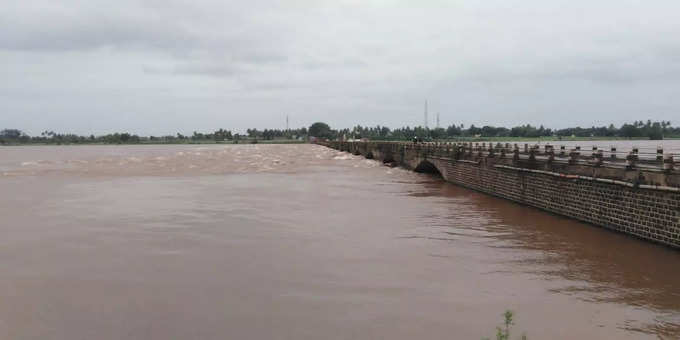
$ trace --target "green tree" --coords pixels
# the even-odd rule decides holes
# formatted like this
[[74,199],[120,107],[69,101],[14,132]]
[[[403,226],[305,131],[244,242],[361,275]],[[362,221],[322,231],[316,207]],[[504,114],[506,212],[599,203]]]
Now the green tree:
[[332,131],[328,124],[321,122],[316,122],[309,127],[309,135],[314,137],[321,138],[332,138]]

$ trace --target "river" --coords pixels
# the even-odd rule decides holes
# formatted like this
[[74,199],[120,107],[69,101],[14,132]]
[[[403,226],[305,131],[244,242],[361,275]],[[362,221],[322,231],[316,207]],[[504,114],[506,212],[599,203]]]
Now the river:
[[46,146],[0,147],[0,339],[477,339],[494,336],[506,308],[515,311],[514,336],[525,332],[529,339],[651,339],[680,337],[680,252],[455,186],[433,176],[411,172],[316,145],[177,145],[173,146]]

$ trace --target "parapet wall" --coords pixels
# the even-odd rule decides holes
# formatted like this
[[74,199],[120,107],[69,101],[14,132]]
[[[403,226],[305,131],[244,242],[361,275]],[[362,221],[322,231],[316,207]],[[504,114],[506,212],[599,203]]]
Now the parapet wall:
[[618,160],[606,163],[599,159],[590,159],[571,153],[566,159],[531,151],[525,154],[517,150],[493,150],[477,148],[472,145],[446,144],[422,144],[379,142],[328,142],[327,146],[399,165],[413,170],[426,169],[426,165],[434,166],[447,181],[476,190],[555,213],[680,249],[680,183],[676,167],[664,165],[663,160],[652,159],[644,164],[638,164],[639,160]]

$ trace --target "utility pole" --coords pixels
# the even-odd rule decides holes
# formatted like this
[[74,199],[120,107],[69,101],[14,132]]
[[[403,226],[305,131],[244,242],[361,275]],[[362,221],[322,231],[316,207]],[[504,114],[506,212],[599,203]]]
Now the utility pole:
[[427,128],[428,128],[428,103],[426,99],[425,103],[424,118],[424,127]]
[[286,130],[289,130],[289,117],[290,116],[286,115]]
[[440,116],[439,112],[437,112],[436,119],[436,128],[439,128],[440,126]]

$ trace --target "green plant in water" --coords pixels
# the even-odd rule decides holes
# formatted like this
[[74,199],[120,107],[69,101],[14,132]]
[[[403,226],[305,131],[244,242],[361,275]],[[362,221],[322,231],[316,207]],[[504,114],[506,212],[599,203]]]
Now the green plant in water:
[[[504,323],[502,327],[497,327],[496,332],[496,340],[510,340],[510,333],[511,327],[514,323],[513,322],[514,313],[507,309],[503,315],[504,319]],[[519,338],[522,340],[527,340],[527,336],[524,334]],[[490,338],[484,338],[484,340],[490,340]]]

